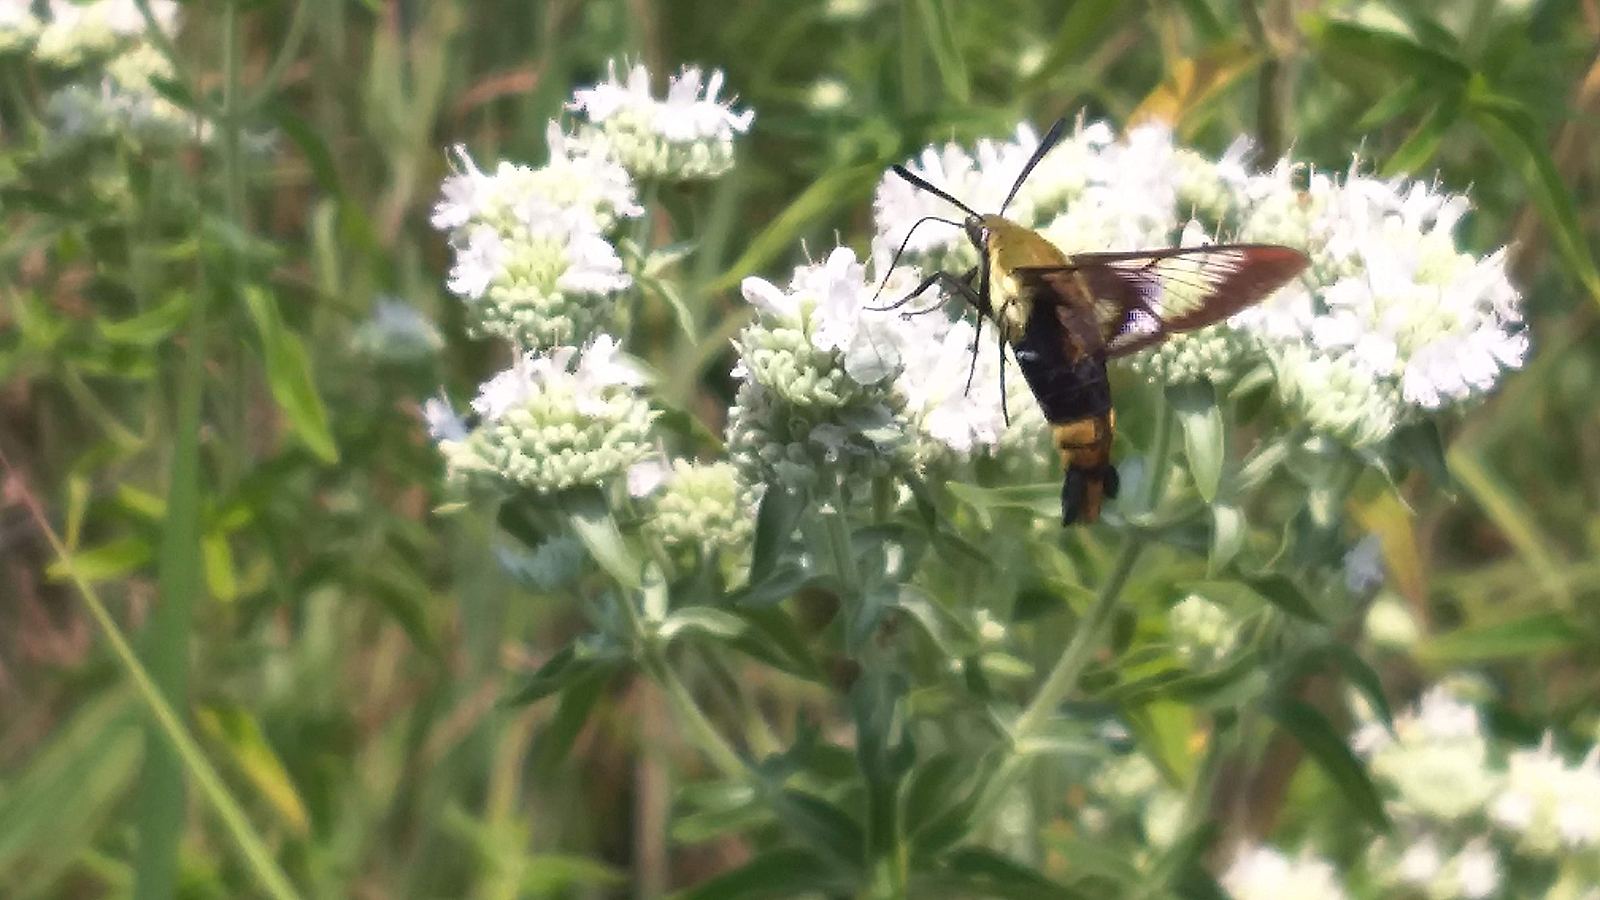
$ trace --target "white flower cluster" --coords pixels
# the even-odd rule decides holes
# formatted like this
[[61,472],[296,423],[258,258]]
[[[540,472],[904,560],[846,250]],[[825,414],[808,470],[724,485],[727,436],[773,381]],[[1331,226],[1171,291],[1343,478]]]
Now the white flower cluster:
[[[27,0],[13,0],[0,16],[0,28],[33,29],[36,36],[33,55],[41,62],[61,68],[69,68],[116,52],[145,33],[148,25],[134,0],[96,0],[86,3],[78,3],[71,0],[49,0],[47,21],[31,26],[23,21],[24,13],[31,14]],[[176,0],[149,0],[152,17],[162,32],[170,36],[177,29],[181,10]]]
[[1102,835],[1120,819],[1136,826],[1145,844],[1157,851],[1171,846],[1181,835],[1185,811],[1185,795],[1167,781],[1144,753],[1134,752],[1112,757],[1094,774],[1087,785],[1093,801],[1084,807],[1085,826]]
[[744,380],[730,423],[730,447],[748,458],[746,470],[782,473],[785,484],[811,485],[817,466],[839,473],[883,474],[896,465],[964,462],[979,452],[992,455],[1019,447],[1027,451],[1004,455],[1005,463],[1035,464],[1042,454],[1046,423],[1007,349],[1005,363],[1010,370],[1002,409],[999,357],[992,342],[979,343],[974,360],[975,326],[939,312],[912,316],[880,308],[912,287],[908,270],[891,271],[882,290],[849,248],[836,248],[822,264],[797,267],[787,291],[756,277],[744,280],[744,295],[763,315],[734,342],[741,356],[734,374]]
[[1242,237],[1304,247],[1314,260],[1310,276],[1234,320],[1259,335],[1276,371],[1281,394],[1310,425],[1359,450],[1381,443],[1401,424],[1480,397],[1495,387],[1504,371],[1520,367],[1528,350],[1518,295],[1506,276],[1504,250],[1479,258],[1458,249],[1452,232],[1471,205],[1464,196],[1441,193],[1420,182],[1371,179],[1354,166],[1342,181],[1314,172],[1303,192],[1291,186],[1292,167],[1285,164],[1252,182],[1240,220]]
[[745,477],[756,484],[775,479],[788,487],[813,488],[821,476],[844,483],[858,477],[886,474],[903,458],[905,424],[891,386],[901,367],[895,315],[868,310],[872,287],[852,250],[837,247],[823,264],[797,267],[787,291],[755,276],[744,280],[742,293],[763,315],[734,341],[740,360],[733,374],[742,380],[728,426],[729,453]]
[[68,149],[82,141],[122,138],[138,146],[173,146],[192,141],[207,142],[213,133],[211,123],[172,102],[156,90],[151,79],[174,77],[169,59],[152,45],[140,44],[108,60],[98,81],[73,84],[54,92],[46,101],[46,115],[54,127],[50,135],[57,151]]
[[1292,858],[1269,846],[1257,845],[1240,848],[1219,880],[1233,900],[1345,900],[1347,895],[1333,866],[1320,857],[1308,854]]
[[1199,668],[1210,666],[1227,656],[1238,640],[1238,622],[1225,608],[1197,594],[1189,594],[1168,611],[1168,632],[1177,654],[1189,666]]
[[737,469],[729,462],[701,463],[675,458],[669,465],[664,460],[648,460],[634,466],[629,473],[629,490],[634,496],[646,498],[650,517],[646,525],[669,549],[687,551],[741,550],[753,539],[757,500],[749,486],[739,479]]
[[468,304],[472,331],[536,348],[577,344],[591,338],[609,323],[616,296],[633,284],[606,232],[621,218],[641,215],[631,178],[603,146],[566,135],[553,121],[547,129],[551,160],[540,169],[502,161],[491,174],[480,170],[461,146],[454,149],[458,170],[443,182],[431,223],[448,234],[455,256],[446,287]]
[[30,48],[45,24],[34,13],[32,0],[0,0],[0,54],[14,53]]
[[[1593,748],[1582,762],[1572,765],[1555,750],[1550,736],[1536,748],[1513,749],[1502,757],[1485,737],[1477,708],[1460,697],[1464,686],[1442,683],[1426,691],[1415,708],[1395,718],[1395,737],[1374,721],[1366,723],[1351,741],[1356,749],[1367,756],[1374,779],[1392,792],[1391,808],[1396,824],[1396,837],[1376,842],[1370,852],[1370,867],[1380,885],[1392,891],[1440,900],[1475,900],[1500,895],[1509,871],[1552,871],[1549,863],[1580,863],[1572,873],[1581,877],[1581,860],[1600,860],[1600,747]],[[1586,877],[1600,877],[1599,869]]]
[[585,135],[604,142],[634,177],[642,179],[691,180],[716,178],[733,165],[735,136],[749,130],[754,114],[752,110],[734,110],[732,100],[719,100],[724,76],[716,69],[707,76],[699,67],[686,67],[670,79],[665,99],[658,100],[651,94],[649,73],[641,63],[629,67],[624,78],[619,79],[615,60],[608,64],[606,80],[574,92],[569,108],[583,113],[592,124],[584,129]]
[[1519,850],[1533,856],[1548,857],[1564,853],[1600,854],[1600,745],[1592,748],[1582,762],[1576,765],[1569,764],[1554,750],[1552,737],[1548,733],[1538,748],[1515,750],[1509,754],[1503,789],[1490,806],[1489,813],[1494,823],[1514,839]]
[[1496,780],[1490,768],[1490,753],[1476,707],[1455,697],[1447,687],[1437,686],[1424,693],[1414,710],[1395,717],[1395,736],[1391,736],[1381,723],[1369,722],[1352,739],[1353,746],[1367,757],[1372,777],[1393,789],[1396,814],[1444,823],[1456,823],[1480,813],[1496,790]]
[[522,354],[511,367],[482,385],[472,407],[479,420],[470,431],[442,399],[429,401],[423,409],[452,479],[500,488],[513,487],[547,495],[580,486],[602,484],[621,478],[630,467],[652,453],[650,429],[656,415],[636,389],[645,382],[640,370],[619,357],[616,343],[609,335],[602,335],[581,352],[572,347]]
[[[1241,139],[1215,161],[1174,144],[1170,129],[1155,123],[1134,127],[1119,141],[1106,124],[1081,125],[1041,159],[1005,214],[1042,234],[1066,253],[1195,245],[1222,239],[1280,243],[1306,250],[1314,262],[1307,274],[1265,302],[1219,325],[1170,339],[1125,361],[1132,370],[1156,382],[1204,379],[1225,384],[1261,365],[1271,364],[1282,400],[1297,419],[1357,450],[1376,446],[1409,421],[1480,397],[1493,388],[1505,370],[1520,366],[1528,350],[1517,294],[1506,278],[1503,251],[1481,258],[1459,250],[1452,231],[1469,208],[1467,198],[1403,180],[1384,181],[1365,176],[1354,166],[1342,180],[1311,172],[1303,189],[1295,184],[1299,169],[1286,160],[1267,173],[1252,173],[1246,165],[1251,145]],[[876,190],[877,253],[891,253],[904,243],[906,260],[917,267],[961,273],[978,262],[962,230],[923,217],[960,218],[950,205],[889,172]],[[907,168],[981,212],[996,212],[1040,138],[1025,125],[1008,141],[981,140],[971,153],[955,145],[926,149]]]

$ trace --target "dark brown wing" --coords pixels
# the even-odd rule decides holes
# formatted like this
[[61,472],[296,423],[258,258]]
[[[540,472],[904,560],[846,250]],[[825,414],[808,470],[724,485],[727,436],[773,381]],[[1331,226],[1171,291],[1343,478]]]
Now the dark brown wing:
[[1303,270],[1309,261],[1305,254],[1288,247],[1266,244],[1222,244],[1128,252],[1075,254],[1066,266],[1017,268],[1016,277],[1036,287],[1035,302],[1054,294],[1062,323],[1081,344],[1096,339],[1108,357],[1122,356],[1155,344],[1171,334],[1200,328],[1223,320],[1271,294]]

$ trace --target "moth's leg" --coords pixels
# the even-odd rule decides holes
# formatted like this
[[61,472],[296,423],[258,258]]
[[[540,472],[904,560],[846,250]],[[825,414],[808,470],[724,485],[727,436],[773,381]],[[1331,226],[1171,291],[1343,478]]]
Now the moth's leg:
[[978,312],[975,330],[974,345],[968,379],[963,392],[964,396],[969,392],[975,373],[982,323],[985,317],[992,309],[989,299],[990,281],[990,265],[988,253],[984,252],[977,267],[979,282],[977,295],[972,295],[970,285],[966,294],[966,299]]
[[[888,311],[896,309],[909,303],[937,284],[944,288],[947,292],[958,295],[969,302],[973,302],[972,288],[970,282],[976,273],[976,267],[959,276],[943,271],[934,272],[925,278],[906,296],[886,306],[865,308],[872,311]],[[909,312],[905,316],[920,315],[939,308],[937,304],[926,309]]]
[[1004,340],[997,341],[997,351],[999,371],[999,386],[1001,398],[1004,424],[1009,428],[1010,422],[1005,385],[1006,361],[1004,351]]

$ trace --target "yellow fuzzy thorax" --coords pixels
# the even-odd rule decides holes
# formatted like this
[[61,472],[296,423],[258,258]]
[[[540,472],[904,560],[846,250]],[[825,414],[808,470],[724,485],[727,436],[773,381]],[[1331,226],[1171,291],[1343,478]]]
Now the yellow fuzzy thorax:
[[990,297],[995,321],[1007,341],[1014,343],[1023,337],[1031,310],[1032,298],[1015,277],[1014,270],[1019,267],[1068,265],[1068,257],[1036,232],[998,215],[982,216],[982,223],[988,234],[987,244],[990,272]]

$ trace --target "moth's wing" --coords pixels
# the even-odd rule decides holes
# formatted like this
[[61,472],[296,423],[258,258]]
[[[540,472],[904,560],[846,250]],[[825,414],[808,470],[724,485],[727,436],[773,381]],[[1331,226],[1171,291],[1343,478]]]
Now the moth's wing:
[[1098,337],[1108,357],[1122,356],[1153,345],[1173,333],[1197,329],[1225,319],[1268,296],[1303,270],[1309,261],[1303,253],[1284,246],[1262,244],[1223,244],[1133,252],[1075,254],[1067,266],[1022,268],[1017,275],[1050,290],[1035,295],[1054,295],[1064,324],[1077,336],[1083,325],[1073,326],[1068,320],[1090,319],[1098,329]]

